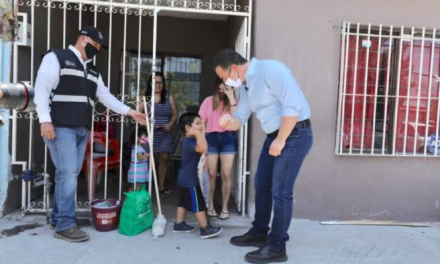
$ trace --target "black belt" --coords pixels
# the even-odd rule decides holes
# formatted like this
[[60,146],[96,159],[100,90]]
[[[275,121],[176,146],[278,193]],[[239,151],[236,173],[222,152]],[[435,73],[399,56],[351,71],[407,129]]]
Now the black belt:
[[[294,128],[295,129],[306,128],[311,126],[311,122],[310,119],[305,119],[307,120],[299,121],[297,122]],[[276,137],[278,134],[279,130],[277,130],[269,134],[267,134],[267,136],[273,138],[271,137]]]

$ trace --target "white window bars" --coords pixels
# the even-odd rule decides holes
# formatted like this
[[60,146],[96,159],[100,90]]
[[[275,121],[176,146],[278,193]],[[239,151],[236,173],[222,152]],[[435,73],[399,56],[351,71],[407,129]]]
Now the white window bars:
[[338,112],[335,154],[339,155],[440,157],[440,136],[439,132],[440,106],[440,95],[439,91],[440,81],[440,38],[435,29],[400,28],[355,24],[344,22],[342,32],[339,85]]
[[[247,16],[250,12],[251,0],[244,1],[234,0],[23,0],[18,3],[21,5],[35,6],[37,7],[41,5],[44,7],[52,6],[50,7],[54,8],[58,6],[61,8],[71,4],[79,5],[74,9],[85,11],[89,10],[92,11],[98,10],[98,12],[104,11],[108,13],[111,10],[118,10],[122,15],[127,9],[142,10],[144,15],[148,13],[152,16],[153,13],[143,12],[147,10],[154,11],[160,10],[164,11],[217,14],[241,16]],[[242,5],[239,3],[245,3]]]

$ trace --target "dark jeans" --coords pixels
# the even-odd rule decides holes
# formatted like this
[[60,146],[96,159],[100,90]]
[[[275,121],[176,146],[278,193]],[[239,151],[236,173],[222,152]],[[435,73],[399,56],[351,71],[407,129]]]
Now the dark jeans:
[[266,236],[270,230],[269,225],[272,209],[272,203],[274,208],[274,214],[272,222],[272,229],[269,235],[269,239],[268,244],[271,250],[278,251],[285,249],[289,237],[287,232],[291,223],[293,210],[293,192],[294,184],[304,160],[311,148],[313,143],[313,135],[311,127],[294,129],[286,141],[286,144],[280,156],[274,157],[269,154],[270,146],[276,137],[267,137],[261,152],[257,170],[255,178],[256,204],[255,220],[250,231],[255,236]]

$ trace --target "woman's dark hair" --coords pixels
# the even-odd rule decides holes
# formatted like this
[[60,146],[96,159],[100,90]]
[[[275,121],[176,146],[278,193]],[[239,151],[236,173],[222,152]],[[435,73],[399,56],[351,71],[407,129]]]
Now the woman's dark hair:
[[145,128],[143,127],[139,127],[137,131],[137,137],[136,137],[136,130],[133,130],[131,135],[130,136],[130,142],[132,146],[135,146],[138,138],[136,138],[139,137],[143,135],[148,135],[148,134]]
[[[213,99],[212,107],[213,111],[216,111],[218,108],[220,104],[220,101],[223,101],[223,109],[220,109],[224,112],[230,112],[231,108],[231,105],[229,99],[226,95],[227,94],[223,94],[223,96],[220,95],[220,87],[223,83],[224,86],[223,80],[221,78],[217,78],[216,81],[213,96],[212,101]],[[234,88],[229,88],[232,89]]]
[[196,118],[200,118],[200,117],[197,113],[193,113],[189,112],[184,114],[179,118],[179,122],[178,123],[180,127],[184,134],[186,134],[186,125],[191,126]]
[[[166,84],[165,79],[162,73],[158,72],[155,72],[155,76],[160,76],[162,79],[163,84],[163,88],[161,94],[161,99],[159,103],[161,104],[165,104],[166,100],[167,93],[166,88]],[[152,89],[152,79],[153,75],[150,75],[150,76],[147,83],[147,88],[145,94],[146,99],[149,103],[151,101]]]
[[231,49],[222,49],[217,53],[215,57],[214,56],[213,67],[214,71],[215,71],[217,67],[221,67],[224,70],[228,69],[232,64],[241,65],[245,65],[248,61],[236,51]]

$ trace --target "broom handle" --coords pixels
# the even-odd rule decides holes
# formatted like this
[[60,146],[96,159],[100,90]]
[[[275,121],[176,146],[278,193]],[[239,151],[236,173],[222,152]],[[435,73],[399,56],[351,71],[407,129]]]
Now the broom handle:
[[[150,146],[150,153],[151,157],[150,161],[152,161],[150,166],[152,169],[152,173],[155,187],[156,191],[156,198],[157,196],[159,214],[162,215],[161,205],[159,191],[157,181],[156,169],[154,159],[154,154],[153,149],[151,144]],[[144,110],[146,118],[147,134],[148,132],[149,142],[153,142],[154,140],[150,137],[151,133],[150,132],[150,124],[148,114],[147,106],[145,96],[143,96]]]

